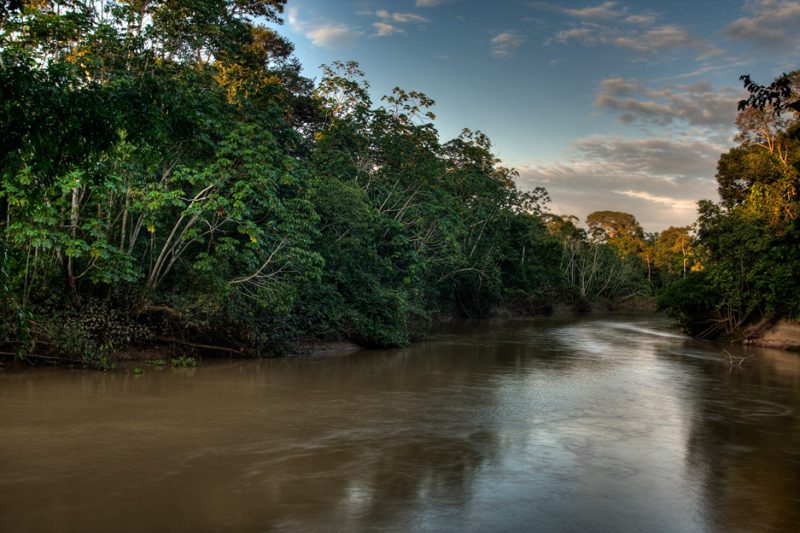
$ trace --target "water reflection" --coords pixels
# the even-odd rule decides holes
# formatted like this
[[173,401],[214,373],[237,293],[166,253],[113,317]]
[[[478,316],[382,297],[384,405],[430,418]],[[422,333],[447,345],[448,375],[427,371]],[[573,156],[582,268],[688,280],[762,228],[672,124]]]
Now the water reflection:
[[759,363],[742,368],[713,365],[698,366],[696,370],[705,382],[705,387],[694,392],[692,400],[695,410],[687,446],[687,461],[694,476],[703,488],[704,511],[713,525],[720,530],[757,530],[788,531],[795,530],[800,522],[800,438],[798,380],[800,372],[798,355],[771,350],[761,350],[755,353]]
[[671,330],[665,319],[649,316],[454,324],[430,341],[404,350],[359,353],[336,357],[206,363],[192,372],[148,369],[144,377],[51,369],[0,373],[0,531],[165,530],[418,530],[592,530],[596,531],[787,530],[800,521],[800,363],[796,355],[761,350],[740,368],[731,368],[718,346],[691,340]]

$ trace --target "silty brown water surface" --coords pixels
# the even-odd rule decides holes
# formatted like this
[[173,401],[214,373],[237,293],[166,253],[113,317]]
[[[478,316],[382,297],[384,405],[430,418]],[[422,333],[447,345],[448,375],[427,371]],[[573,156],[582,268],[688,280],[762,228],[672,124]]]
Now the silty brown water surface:
[[691,340],[675,332],[664,317],[644,315],[573,319],[549,319],[452,325],[427,341],[405,349],[262,361],[206,361],[197,369],[147,368],[144,376],[51,368],[0,370],[0,531],[349,531],[358,530],[515,531],[791,531],[800,523],[800,355],[763,350],[733,369],[718,345]]

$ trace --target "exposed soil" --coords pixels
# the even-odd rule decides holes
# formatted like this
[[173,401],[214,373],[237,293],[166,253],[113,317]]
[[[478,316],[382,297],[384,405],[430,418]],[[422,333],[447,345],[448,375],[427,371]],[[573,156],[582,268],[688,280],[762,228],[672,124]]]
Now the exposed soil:
[[747,332],[744,344],[793,351],[800,351],[800,322],[792,320],[783,319],[773,323],[763,323],[753,327],[750,331]]

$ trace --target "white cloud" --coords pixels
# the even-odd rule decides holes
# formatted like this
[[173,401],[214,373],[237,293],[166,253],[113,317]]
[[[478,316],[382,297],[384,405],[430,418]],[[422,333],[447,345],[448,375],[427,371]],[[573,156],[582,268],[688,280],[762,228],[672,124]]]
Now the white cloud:
[[675,24],[664,24],[657,26],[651,26],[656,22],[657,14],[650,12],[631,13],[627,6],[623,6],[615,1],[607,1],[598,5],[581,8],[565,8],[555,4],[543,3],[535,3],[537,7],[561,13],[580,22],[571,22],[572,27],[558,31],[544,44],[578,42],[585,46],[604,45],[622,48],[646,55],[661,56],[667,52],[678,49],[694,48],[702,52],[701,58],[710,57],[720,53],[719,49],[712,46],[704,40],[692,38],[686,29]]
[[698,61],[707,59],[721,55],[725,53],[724,49],[714,46],[709,46],[696,57]]
[[611,111],[617,114],[619,120],[624,123],[640,122],[665,126],[676,123],[698,127],[711,128],[718,133],[723,132],[732,133],[737,112],[737,104],[743,95],[740,90],[729,87],[713,87],[707,83],[699,83],[661,87],[657,89],[643,86],[637,81],[620,78],[610,78],[601,82],[594,104],[595,107]]
[[629,8],[614,0],[601,3],[597,5],[578,8],[566,8],[554,3],[540,2],[536,2],[532,5],[539,8],[557,12],[582,21],[586,23],[607,23],[613,21],[620,21],[627,24],[638,25],[648,25],[653,23],[656,19],[656,15],[651,12],[631,13]]
[[700,41],[691,39],[687,31],[684,29],[674,25],[665,25],[648,30],[644,32],[630,32],[631,37],[623,36],[612,37],[608,39],[608,43],[621,47],[647,53],[655,53],[664,50],[692,47],[701,47],[703,43]]
[[644,15],[632,15],[625,17],[624,22],[631,24],[644,25],[648,25],[653,23],[656,19],[655,15],[649,14]]
[[796,50],[800,49],[800,3],[795,0],[756,0],[745,5],[750,16],[741,17],[730,24],[722,31],[725,36],[735,41],[747,42],[760,49],[783,50],[789,49]]
[[572,29],[559,31],[555,36],[554,41],[561,43],[565,43],[571,40],[577,40],[585,45],[589,46],[597,42],[596,29],[592,28],[574,28]]
[[742,68],[751,64],[751,61],[746,61],[734,60],[736,61],[718,62],[712,65],[703,65],[684,73],[663,78],[664,80],[677,79],[686,79],[709,74],[715,72],[726,71],[730,72],[729,79],[734,79],[738,77]]
[[645,200],[652,203],[664,205],[676,210],[694,210],[697,206],[697,202],[693,200],[683,200],[665,196],[657,196],[644,191],[624,190],[626,191],[618,191],[618,194],[634,198]]
[[290,28],[294,31],[301,31],[301,22],[299,21],[297,8],[294,6],[289,6],[287,9],[287,21]]
[[287,10],[287,21],[290,28],[294,31],[302,34],[312,42],[315,46],[331,48],[343,45],[353,40],[364,33],[359,30],[342,23],[317,23],[300,20],[296,6],[289,6]]
[[624,167],[624,171],[662,177],[677,178],[710,178],[714,176],[716,162],[722,147],[695,139],[671,140],[658,138],[634,139],[615,137],[589,137],[574,142],[574,149],[583,159],[587,158],[596,162],[610,163]]
[[612,27],[592,24],[560,31],[548,42],[567,43],[571,41],[576,41],[586,46],[599,44],[619,47],[644,54],[655,55],[661,55],[665,52],[678,49],[696,48],[705,52],[713,50],[718,50],[704,41],[697,39],[693,39],[685,29],[675,25],[663,25],[644,30],[622,30]]
[[393,25],[388,23],[382,22],[376,22],[371,25],[376,29],[375,35],[378,37],[384,37],[393,35],[399,33],[404,33],[404,30]]
[[604,94],[617,96],[631,94],[640,91],[641,87],[639,83],[634,81],[623,79],[625,78],[610,78],[602,80],[600,88],[600,92]]
[[574,214],[582,219],[593,211],[610,208],[634,214],[647,231],[660,231],[671,225],[688,225],[695,221],[696,215],[694,208],[696,201],[705,198],[716,199],[715,164],[723,148],[697,139],[672,140],[657,138],[638,139],[594,136],[577,140],[572,146],[572,153],[565,161],[550,163],[533,163],[519,166],[519,185],[524,189],[545,185],[553,200],[552,209],[559,214]]
[[356,32],[351,28],[345,25],[337,24],[326,24],[311,28],[305,35],[311,40],[314,45],[327,48],[340,46],[353,40],[356,36],[361,34]]
[[608,1],[599,5],[590,7],[578,8],[568,9],[570,8],[562,8],[562,11],[569,16],[581,19],[598,20],[607,20],[617,18],[623,14],[624,10],[616,10],[617,2],[613,1]]
[[513,32],[504,32],[494,36],[490,39],[491,53],[494,57],[505,59],[513,55],[514,51],[525,42],[525,38]]
[[431,22],[428,18],[412,13],[398,13],[400,12],[393,13],[383,9],[378,11],[374,14],[382,19],[402,24],[408,23],[421,24]]
[[376,31],[373,35],[377,37],[386,37],[406,32],[400,25],[409,24],[423,25],[431,21],[428,18],[412,13],[391,12],[385,9],[381,9],[374,12],[367,11],[361,12],[358,14],[369,16],[375,16],[379,19],[371,24]]

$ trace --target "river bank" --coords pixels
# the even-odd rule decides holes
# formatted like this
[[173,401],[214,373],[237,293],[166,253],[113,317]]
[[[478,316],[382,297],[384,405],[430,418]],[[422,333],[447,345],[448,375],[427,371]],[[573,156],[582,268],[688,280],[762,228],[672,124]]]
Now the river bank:
[[[149,346],[128,348],[111,352],[98,361],[94,359],[85,361],[49,355],[31,355],[18,359],[6,351],[4,360],[0,360],[0,367],[21,365],[96,368],[102,370],[130,370],[155,365],[190,366],[203,359],[259,358],[259,356],[232,346],[218,346],[174,338],[162,337]],[[561,304],[556,304],[545,313],[533,315],[510,308],[495,309],[492,318],[504,320],[521,320],[548,316],[558,318],[589,316],[596,318],[627,313],[656,313],[656,305],[652,298],[637,298],[623,301],[600,300],[584,306]],[[774,323],[766,323],[755,326],[748,331],[743,340],[731,342],[751,346],[800,352],[800,321],[781,320]],[[346,339],[320,341],[309,339],[298,341],[287,349],[268,356],[275,357],[343,355],[370,348]],[[458,319],[452,316],[440,315],[432,323],[432,332]],[[483,319],[469,319],[478,322]]]
[[745,334],[745,337],[742,343],[748,345],[769,348],[779,349],[787,351],[800,352],[800,321],[786,319],[782,319],[775,322],[762,324],[755,326]]
[[[371,348],[345,338],[324,340],[312,339],[302,339],[274,351],[268,355],[252,353],[239,346],[187,338],[156,336],[152,341],[138,346],[131,346],[98,354],[87,354],[82,357],[61,355],[57,351],[29,354],[17,358],[12,351],[0,352],[0,366],[27,364],[34,366],[58,366],[88,368],[103,370],[127,370],[150,365],[172,365],[182,366],[190,359],[272,358],[278,357],[338,355]],[[477,319],[441,314],[432,319],[429,334],[444,325],[461,320],[478,323],[490,319],[526,320],[536,317],[553,317],[564,318],[584,316],[599,316],[623,312],[656,312],[655,302],[647,297],[621,301],[608,299],[570,304],[558,303],[533,313],[518,307],[502,307],[493,309],[489,317]],[[425,339],[427,335],[415,340],[414,344]]]

